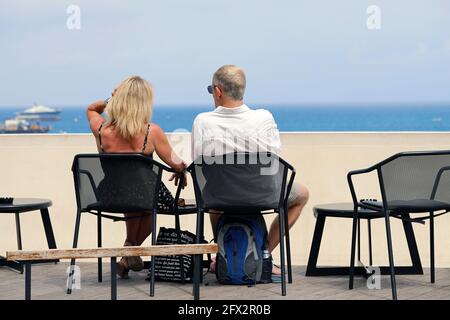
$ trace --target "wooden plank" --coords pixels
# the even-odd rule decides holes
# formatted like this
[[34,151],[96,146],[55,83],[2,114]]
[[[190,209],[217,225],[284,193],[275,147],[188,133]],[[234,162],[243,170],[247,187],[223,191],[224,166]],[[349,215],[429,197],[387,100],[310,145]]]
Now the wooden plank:
[[110,248],[80,249],[52,249],[40,251],[11,251],[6,253],[7,260],[24,261],[55,259],[80,259],[105,257],[138,256],[159,256],[200,254],[217,253],[218,249],[217,244],[191,244],[189,245],[164,245],[145,247],[134,247]]

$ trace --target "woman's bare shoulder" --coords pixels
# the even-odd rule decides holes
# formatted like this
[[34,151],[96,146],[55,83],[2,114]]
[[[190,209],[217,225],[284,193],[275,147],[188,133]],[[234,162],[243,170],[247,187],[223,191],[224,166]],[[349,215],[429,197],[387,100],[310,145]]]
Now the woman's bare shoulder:
[[153,144],[156,148],[157,145],[166,144],[167,142],[167,137],[163,130],[159,125],[155,124],[152,123],[150,129],[150,139]]
[[157,137],[160,137],[165,134],[164,133],[163,129],[158,125],[154,123],[151,123],[150,128],[150,130],[151,134]]
[[104,122],[105,124],[105,120],[103,117],[99,116],[95,117],[91,117],[89,120],[89,123],[91,131],[96,135],[98,134],[98,131],[100,127]]

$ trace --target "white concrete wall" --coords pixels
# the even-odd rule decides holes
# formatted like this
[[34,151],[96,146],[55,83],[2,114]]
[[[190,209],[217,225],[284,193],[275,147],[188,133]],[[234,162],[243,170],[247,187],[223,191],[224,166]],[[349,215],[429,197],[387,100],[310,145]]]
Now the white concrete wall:
[[[350,201],[350,195],[346,181],[346,173],[350,170],[369,166],[399,151],[450,149],[450,135],[445,133],[282,133],[283,157],[298,169],[297,180],[310,188],[310,200],[300,219],[292,230],[292,251],[294,264],[306,264],[311,242],[315,220],[312,213],[313,206],[322,203]],[[53,202],[50,212],[58,247],[67,249],[72,245],[76,208],[71,167],[74,154],[96,152],[94,139],[89,135],[0,135],[0,196],[51,198]],[[351,220],[329,219],[325,229],[319,263],[331,265],[348,265],[349,255],[351,233]],[[25,213],[22,217],[23,239],[24,249],[42,249],[47,247],[39,214]],[[436,220],[436,262],[438,266],[450,267],[450,239],[447,235],[450,225],[450,216],[443,216]],[[0,254],[16,248],[15,224],[13,215],[0,214]],[[387,262],[385,234],[384,224],[381,220],[375,222],[373,227],[374,243],[374,264],[383,264]],[[409,264],[409,259],[407,249],[400,221],[393,220],[395,260],[399,264]],[[79,247],[94,247],[96,243],[96,221],[94,216],[85,215],[82,220]],[[125,230],[123,223],[105,222],[104,227],[104,246],[122,246]],[[429,256],[428,225],[414,225],[423,264],[428,264]],[[188,162],[190,161],[190,134],[171,134],[169,138],[180,155]],[[360,197],[379,197],[374,176],[359,180],[358,186],[365,192]],[[193,216],[183,218],[182,223],[184,228],[194,230],[195,220]],[[172,219],[160,216],[158,225],[173,226]],[[194,199],[191,185],[182,195],[188,199]],[[212,238],[209,226],[206,231],[207,238]],[[363,225],[363,246],[365,246],[365,226]],[[273,218],[267,215],[268,221]]]

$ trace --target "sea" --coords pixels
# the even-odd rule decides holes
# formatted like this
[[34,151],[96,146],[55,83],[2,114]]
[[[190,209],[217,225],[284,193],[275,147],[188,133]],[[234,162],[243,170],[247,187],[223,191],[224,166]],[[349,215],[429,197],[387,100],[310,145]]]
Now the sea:
[[[450,103],[435,105],[311,105],[296,106],[292,105],[280,105],[266,106],[265,109],[269,110],[273,115],[280,131],[298,132],[325,132],[334,131],[343,132],[418,131],[450,131]],[[198,113],[214,110],[213,106],[155,106],[152,121],[161,126],[165,132],[184,131],[191,131],[193,121]],[[51,125],[50,133],[90,133],[89,127],[85,115],[86,107],[67,106],[51,106],[61,109],[61,120],[52,122],[41,122],[40,125]],[[22,111],[27,107],[0,107],[0,122],[13,117],[17,113]]]

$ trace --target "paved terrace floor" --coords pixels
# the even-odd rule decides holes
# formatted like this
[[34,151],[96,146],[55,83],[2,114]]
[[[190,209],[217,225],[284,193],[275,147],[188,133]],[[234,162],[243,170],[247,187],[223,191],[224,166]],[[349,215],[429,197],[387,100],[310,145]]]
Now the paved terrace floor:
[[[214,299],[233,300],[248,299],[252,300],[265,299],[318,300],[322,299],[345,300],[391,299],[391,294],[388,276],[383,276],[380,290],[369,290],[366,286],[366,279],[359,277],[355,277],[355,290],[348,290],[348,278],[340,276],[326,277],[304,277],[305,268],[296,266],[294,270],[294,283],[287,286],[287,297],[281,297],[279,284],[261,284],[254,287],[221,285],[216,282],[213,274],[209,274],[204,278],[208,286],[202,285],[201,290],[201,299]],[[68,263],[36,265],[32,266],[32,299],[39,300],[43,299],[60,300],[105,300],[110,298],[110,291],[109,264],[104,264],[104,283],[97,283],[97,267],[96,263],[80,263],[82,277],[81,290],[76,290],[70,295],[65,294],[65,273]],[[130,279],[124,280],[118,280],[118,299],[125,300],[175,299],[180,300],[191,300],[192,284],[185,285],[160,282],[156,283],[156,295],[152,299],[148,295],[149,284],[145,279],[147,273],[143,271],[138,273],[130,273]],[[398,299],[450,299],[450,269],[436,269],[436,284],[429,283],[429,272],[427,268],[424,275],[414,276],[397,276]],[[0,299],[24,299],[24,276],[8,269],[0,268]]]

